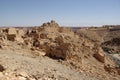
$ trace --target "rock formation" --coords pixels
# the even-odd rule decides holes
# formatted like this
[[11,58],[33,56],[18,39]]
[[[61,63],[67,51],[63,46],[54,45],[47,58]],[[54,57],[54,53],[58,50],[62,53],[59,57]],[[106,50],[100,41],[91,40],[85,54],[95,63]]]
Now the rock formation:
[[[101,35],[101,30],[97,31],[98,29],[92,30],[94,29],[82,29],[78,30],[74,33],[71,28],[61,27],[54,21],[53,20],[50,22],[44,23],[44,24],[38,27],[28,28],[26,28],[26,30],[18,28],[4,28],[0,29],[0,79],[7,80],[14,80],[12,79],[21,80],[49,80],[47,79],[54,80],[79,80],[81,77],[81,80],[86,80],[90,78],[90,80],[119,80],[120,69],[118,64],[114,61],[114,58],[110,55],[105,52],[109,52],[105,50],[109,48],[108,45],[118,46],[119,42],[119,38],[115,38],[110,41],[104,41],[107,32],[103,31],[104,36]],[[119,49],[115,47],[114,50],[117,49],[119,54]]]

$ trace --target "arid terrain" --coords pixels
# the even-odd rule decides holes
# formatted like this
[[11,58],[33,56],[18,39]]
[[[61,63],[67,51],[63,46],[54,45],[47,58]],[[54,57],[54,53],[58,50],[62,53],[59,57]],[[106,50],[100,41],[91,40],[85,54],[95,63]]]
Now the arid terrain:
[[52,21],[47,23],[43,23],[43,25],[35,27],[31,27],[27,28],[28,27],[18,28],[10,27],[4,28],[0,28],[0,80],[120,80],[120,26],[118,25],[114,26],[105,25],[107,26],[99,27],[77,28],[71,28],[63,27],[59,26],[56,22],[52,20]]

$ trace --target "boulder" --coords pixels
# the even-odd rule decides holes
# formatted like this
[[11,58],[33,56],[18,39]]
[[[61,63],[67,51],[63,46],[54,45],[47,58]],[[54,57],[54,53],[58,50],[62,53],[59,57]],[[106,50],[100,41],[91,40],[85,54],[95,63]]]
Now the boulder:
[[117,71],[120,76],[120,67]]
[[82,45],[88,47],[88,48],[93,49],[95,45],[94,44],[94,43],[89,40],[85,39],[84,38]]
[[21,30],[17,30],[17,34],[20,36],[22,36],[26,33],[24,31],[20,29]]
[[22,76],[18,76],[18,80],[27,80],[27,78]]
[[0,73],[0,77],[1,79],[4,75],[1,71]]
[[40,56],[45,56],[46,54],[46,53],[38,50],[34,50],[34,54],[37,56],[42,55]]
[[27,30],[26,34],[24,34],[28,37],[30,37],[34,39],[38,39],[40,36],[38,35],[40,35],[36,29],[32,28],[32,30]]
[[7,34],[7,40],[14,41],[15,41],[16,35],[14,34]]
[[15,41],[15,40],[17,33],[16,29],[14,28],[8,28],[7,31],[7,40],[14,41]]
[[19,76],[26,77],[28,77],[28,74],[25,72],[21,72],[17,75]]
[[1,64],[0,67],[0,72],[3,72],[5,69]]
[[33,41],[33,46],[35,47],[39,47],[40,45],[39,39],[38,41],[37,39]]
[[47,33],[41,33],[40,36],[41,39],[47,39]]
[[0,48],[1,50],[2,46],[0,43]]
[[98,48],[95,54],[94,55],[95,58],[99,61],[103,63],[105,63],[105,55],[101,48]]
[[24,42],[23,38],[20,36],[16,36],[15,40],[22,43]]
[[15,28],[8,28],[8,32],[9,36],[11,34],[17,34],[17,32]]
[[70,44],[68,43],[62,43],[62,44],[57,46],[51,45],[48,50],[47,49],[46,55],[55,59],[63,59],[63,60],[67,59],[68,54],[69,56],[69,51],[68,51]]

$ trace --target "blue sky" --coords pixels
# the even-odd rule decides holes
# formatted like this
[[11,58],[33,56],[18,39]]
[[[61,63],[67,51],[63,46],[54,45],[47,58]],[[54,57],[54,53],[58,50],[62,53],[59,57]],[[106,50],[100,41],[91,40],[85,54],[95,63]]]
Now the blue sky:
[[107,24],[120,24],[120,0],[0,0],[0,26],[37,26],[43,24],[41,23],[47,22],[51,20],[53,20],[57,21],[60,25],[69,26],[99,26]]

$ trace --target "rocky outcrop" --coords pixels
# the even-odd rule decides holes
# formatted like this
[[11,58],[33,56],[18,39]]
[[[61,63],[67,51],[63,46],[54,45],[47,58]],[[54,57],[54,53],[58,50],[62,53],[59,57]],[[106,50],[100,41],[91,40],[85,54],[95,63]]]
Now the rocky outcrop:
[[41,31],[49,33],[54,33],[58,32],[59,25],[54,21],[52,19],[52,21],[47,23],[43,23],[43,25],[37,29],[39,30],[37,31]]
[[17,32],[15,28],[8,28],[7,30],[9,35],[16,34],[17,34]]
[[16,35],[17,33],[15,28],[8,28],[7,31],[8,31],[7,34],[7,39],[11,41],[15,41]]
[[22,36],[24,36],[24,31],[22,30],[18,30],[15,28],[8,28],[7,31],[7,39],[11,41],[16,41],[24,43],[22,42],[24,42]]
[[47,54],[46,55],[51,57],[55,59],[63,59],[63,60],[67,59],[67,58],[71,53],[69,51],[70,44],[68,43],[63,43],[57,46],[51,45],[49,49],[47,50]]
[[[71,30],[70,28],[60,27],[56,22],[52,20],[51,22],[45,23],[42,25],[38,27],[30,28],[26,28],[26,30],[24,30],[17,28],[7,28],[0,30],[0,50],[9,50],[15,52],[15,54],[19,54],[18,56],[22,54],[28,61],[22,61],[23,67],[27,62],[30,65],[34,63],[28,62],[30,59],[31,58],[34,60],[36,60],[41,63],[41,59],[48,58],[49,58],[49,60],[55,59],[53,60],[53,64],[54,62],[57,64],[59,63],[72,70],[76,70],[75,71],[73,74],[77,72],[81,74],[83,74],[82,73],[86,75],[93,76],[97,77],[97,78],[103,80],[101,79],[110,80],[106,78],[113,77],[113,74],[120,74],[120,70],[117,68],[116,67],[115,62],[107,55],[105,53],[102,49],[100,45],[101,40],[104,40],[93,30],[89,31],[89,29],[82,29],[76,33]],[[18,70],[14,70],[12,71],[16,71],[14,74],[5,72],[4,67],[2,66],[0,66],[0,75],[2,75],[3,77],[0,76],[0,78],[5,78],[6,77],[10,78],[10,80],[12,79],[10,76],[17,80],[21,79],[25,80],[29,79],[31,80],[32,78],[30,77],[34,77],[33,79],[37,78],[33,76],[29,76],[29,74],[22,72],[24,73],[16,73],[17,71]],[[113,42],[118,42],[114,44],[110,43],[110,44],[115,45],[119,44],[119,39],[114,39]],[[55,67],[52,63],[47,66],[48,67],[50,66]],[[47,61],[44,61],[42,62],[46,64]],[[50,78],[52,79],[53,76],[51,74]],[[16,60],[15,64],[19,63]],[[106,72],[110,72],[111,75],[110,75]],[[39,75],[39,72],[38,74],[36,70],[35,72]],[[35,70],[38,68],[36,66]],[[7,76],[4,74],[8,74]],[[5,58],[9,59],[8,57]],[[3,47],[7,46],[6,47],[6,48]],[[55,72],[57,71],[55,70],[54,70]],[[30,70],[29,68],[28,71]]]
[[20,31],[18,28],[17,32],[16,36],[17,35],[15,39],[17,41],[21,43],[24,43],[23,36],[24,38],[25,32],[24,31],[20,29]]

